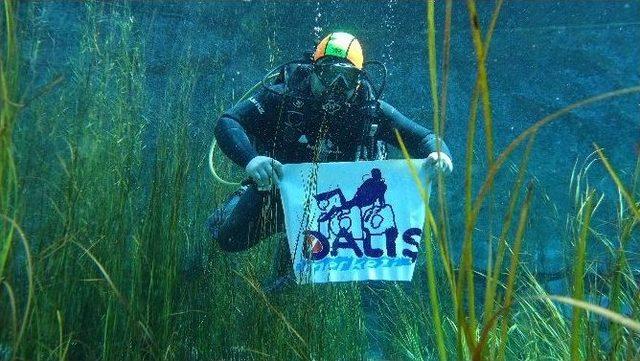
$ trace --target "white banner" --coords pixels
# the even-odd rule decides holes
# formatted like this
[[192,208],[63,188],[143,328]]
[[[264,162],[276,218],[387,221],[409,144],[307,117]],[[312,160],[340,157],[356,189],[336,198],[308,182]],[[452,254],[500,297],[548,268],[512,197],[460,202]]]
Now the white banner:
[[[285,216],[285,222],[294,271],[298,283],[315,283],[374,280],[411,281],[422,236],[425,214],[425,206],[405,159],[379,161],[332,163],[309,163],[284,165],[284,175],[280,183],[280,189]],[[428,180],[425,159],[412,160],[422,180]]]

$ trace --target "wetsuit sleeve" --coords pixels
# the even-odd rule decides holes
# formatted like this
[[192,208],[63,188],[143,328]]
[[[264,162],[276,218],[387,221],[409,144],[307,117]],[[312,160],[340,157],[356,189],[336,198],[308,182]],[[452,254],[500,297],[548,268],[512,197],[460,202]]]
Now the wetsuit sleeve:
[[[432,131],[416,123],[405,116],[392,106],[385,102],[379,100],[380,106],[380,126],[378,138],[394,146],[399,147],[395,134],[394,129],[398,130],[404,142],[411,157],[416,158],[425,158],[431,153],[437,151],[437,137]],[[450,151],[443,140],[440,144],[440,150],[451,157]]]
[[218,120],[214,128],[214,134],[222,152],[235,163],[244,168],[252,158],[259,155],[251,143],[249,136],[253,138],[258,142],[266,142],[273,136],[275,124],[279,113],[279,109],[282,105],[281,97],[276,93],[263,89],[250,97],[240,102],[224,113]]

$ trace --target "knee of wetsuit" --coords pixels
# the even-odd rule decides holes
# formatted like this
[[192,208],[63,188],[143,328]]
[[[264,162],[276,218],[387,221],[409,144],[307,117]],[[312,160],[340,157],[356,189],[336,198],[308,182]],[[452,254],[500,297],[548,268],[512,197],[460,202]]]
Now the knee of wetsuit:
[[246,250],[258,243],[259,239],[255,224],[260,214],[260,210],[262,206],[262,199],[263,195],[258,192],[256,188],[251,186],[243,186],[230,197],[217,209],[213,213],[207,220],[207,226],[212,236],[218,243],[221,249],[226,252],[238,252]]
[[215,210],[211,216],[207,219],[207,226],[211,234],[213,240],[215,240],[223,251],[228,252],[237,252],[245,250],[250,247],[243,244],[238,237],[240,236],[241,230],[237,229],[234,226],[236,222],[230,221],[229,218],[231,212],[225,212],[224,206]]
[[226,222],[234,211],[244,193],[247,191],[248,185],[244,185],[231,194],[208,218],[206,222],[206,225],[213,239],[218,239],[223,229]]

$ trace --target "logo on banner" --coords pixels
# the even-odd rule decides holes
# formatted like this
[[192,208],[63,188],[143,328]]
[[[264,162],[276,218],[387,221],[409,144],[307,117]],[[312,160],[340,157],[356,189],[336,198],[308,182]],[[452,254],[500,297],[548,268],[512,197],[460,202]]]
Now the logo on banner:
[[414,263],[418,255],[417,250],[422,232],[421,228],[410,228],[404,231],[399,242],[399,232],[396,220],[395,205],[389,203],[385,197],[387,185],[380,169],[373,168],[367,178],[357,189],[352,197],[347,198],[340,187],[314,195],[317,207],[320,211],[316,229],[305,230],[303,256],[308,260],[317,261],[341,257],[347,255],[352,258],[373,260],[384,258],[386,262],[395,261],[399,264]]

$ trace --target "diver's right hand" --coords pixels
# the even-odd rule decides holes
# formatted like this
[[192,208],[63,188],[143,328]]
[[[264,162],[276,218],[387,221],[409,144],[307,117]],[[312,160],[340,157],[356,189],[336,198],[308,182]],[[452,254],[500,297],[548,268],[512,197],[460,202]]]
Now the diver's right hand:
[[245,169],[248,175],[256,182],[259,191],[265,191],[270,189],[274,183],[277,185],[283,175],[282,164],[276,160],[272,158],[264,156],[256,156],[248,163]]

